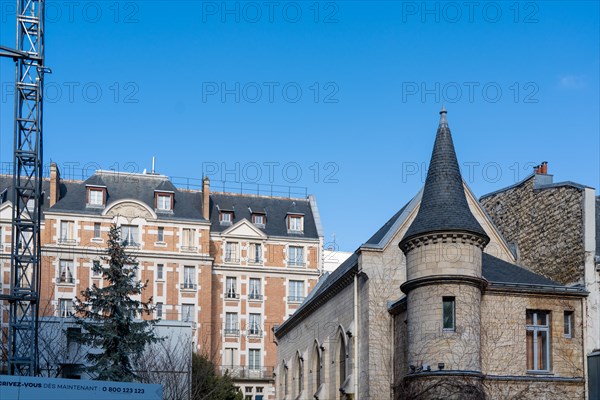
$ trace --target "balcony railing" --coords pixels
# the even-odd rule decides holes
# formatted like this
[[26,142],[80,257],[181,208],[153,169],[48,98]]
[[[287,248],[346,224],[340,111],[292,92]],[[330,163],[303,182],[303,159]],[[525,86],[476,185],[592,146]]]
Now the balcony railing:
[[288,260],[288,266],[295,267],[303,267],[307,264],[304,261],[300,260],[295,260],[291,259],[293,260]]
[[198,249],[198,247],[196,246],[181,246],[181,251],[190,252],[196,252]]
[[273,378],[274,367],[270,366],[257,366],[221,365],[219,369],[222,375],[228,374],[231,377],[235,379],[259,379],[272,380]]
[[73,244],[71,245],[77,244],[77,240],[72,238],[71,238],[62,237],[58,239],[58,243],[61,244]]
[[240,329],[226,328],[224,330],[224,335],[230,337],[239,337],[240,333]]
[[70,277],[64,276],[66,277],[57,277],[56,279],[56,283],[59,284],[73,284],[74,282],[74,277]]
[[239,300],[240,296],[238,293],[234,292],[226,292],[224,298],[230,300]]
[[249,260],[248,258],[248,263],[254,265],[263,264],[263,259],[261,258],[250,258]]
[[263,332],[261,329],[255,328],[250,328],[252,329],[247,329],[246,334],[247,337],[257,337],[259,338],[263,336]]
[[240,261],[239,257],[235,256],[225,256],[224,261],[227,263],[239,263]]
[[305,298],[304,296],[288,296],[288,302],[299,303],[303,302]]
[[248,300],[255,301],[262,301],[263,299],[263,295],[254,293],[250,293],[248,296]]
[[197,290],[197,284],[193,283],[180,283],[180,289],[183,290]]

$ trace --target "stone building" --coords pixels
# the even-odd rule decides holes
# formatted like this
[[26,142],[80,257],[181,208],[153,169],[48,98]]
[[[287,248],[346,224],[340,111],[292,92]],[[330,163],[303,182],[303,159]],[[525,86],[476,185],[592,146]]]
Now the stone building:
[[442,110],[426,182],[423,189],[334,272],[324,275],[296,313],[275,330],[278,347],[276,378],[276,399],[472,399],[489,398],[496,399],[585,398],[585,356],[587,291],[581,286],[568,286],[520,266],[514,250],[462,179],[446,117],[446,111]]
[[[220,370],[231,374],[248,399],[273,399],[273,372],[276,356],[271,327],[281,323],[296,310],[315,284],[322,270],[323,237],[315,198],[288,198],[211,192],[209,179],[204,178],[202,190],[184,190],[176,187],[168,177],[156,174],[126,174],[100,170],[85,181],[62,180],[57,167],[53,163],[49,178],[43,182],[44,197],[42,227],[41,314],[67,318],[71,312],[74,298],[84,289],[94,284],[102,286],[105,282],[91,270],[94,260],[100,260],[105,248],[110,224],[119,224],[124,242],[139,264],[139,279],[150,282],[143,298],[153,297],[156,319],[189,321],[193,332],[194,348],[210,357]],[[0,176],[0,187],[5,189],[0,196],[0,290],[7,295],[10,287],[11,176]],[[1,313],[2,333],[7,334],[8,304]]]

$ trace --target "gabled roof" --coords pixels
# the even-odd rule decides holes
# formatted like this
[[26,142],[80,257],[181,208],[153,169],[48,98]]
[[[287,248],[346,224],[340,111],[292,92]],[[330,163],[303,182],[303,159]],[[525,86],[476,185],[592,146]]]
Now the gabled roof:
[[[12,175],[0,175],[0,205],[7,202],[14,204],[13,193],[13,179]],[[50,189],[49,180],[43,178],[42,183],[42,187],[43,195],[41,207],[42,209],[42,213],[41,215],[42,221],[45,217],[44,213],[49,207],[49,199]]]
[[[266,223],[264,227],[256,227],[269,236],[292,237],[318,239],[319,234],[315,217],[309,199],[294,199],[223,193],[213,193],[210,197],[210,211],[211,232],[220,233],[228,229],[231,224],[221,224],[219,217],[219,211],[225,210],[234,212],[232,224],[235,224],[244,219],[252,222],[252,212],[264,212],[266,216]],[[287,223],[288,213],[304,215],[304,229],[302,233],[288,232]]]
[[486,233],[470,211],[464,191],[463,182],[455,152],[451,134],[446,118],[446,110],[442,109],[438,128],[421,201],[418,213],[402,240],[403,242],[419,235],[432,232],[448,231],[469,232],[487,238]]

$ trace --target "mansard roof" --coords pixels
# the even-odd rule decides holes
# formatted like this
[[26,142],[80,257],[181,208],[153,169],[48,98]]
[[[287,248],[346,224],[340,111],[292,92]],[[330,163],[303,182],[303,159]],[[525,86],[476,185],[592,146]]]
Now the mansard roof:
[[446,117],[446,110],[442,109],[430,163],[419,209],[416,217],[403,238],[402,242],[423,234],[444,231],[471,232],[486,238],[488,237],[469,209],[463,186],[463,181],[456,156],[451,134]]

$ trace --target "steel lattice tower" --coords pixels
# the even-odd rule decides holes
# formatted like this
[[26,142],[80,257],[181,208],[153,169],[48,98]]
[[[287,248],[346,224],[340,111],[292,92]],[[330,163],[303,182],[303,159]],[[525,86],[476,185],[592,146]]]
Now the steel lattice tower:
[[13,58],[16,64],[14,122],[13,195],[12,235],[10,295],[0,297],[10,302],[9,320],[8,349],[9,374],[35,376],[38,369],[37,339],[40,281],[41,247],[40,240],[40,231],[42,192],[42,109],[44,68],[44,0],[16,0],[16,19],[16,49],[9,49],[0,45],[0,55]]

